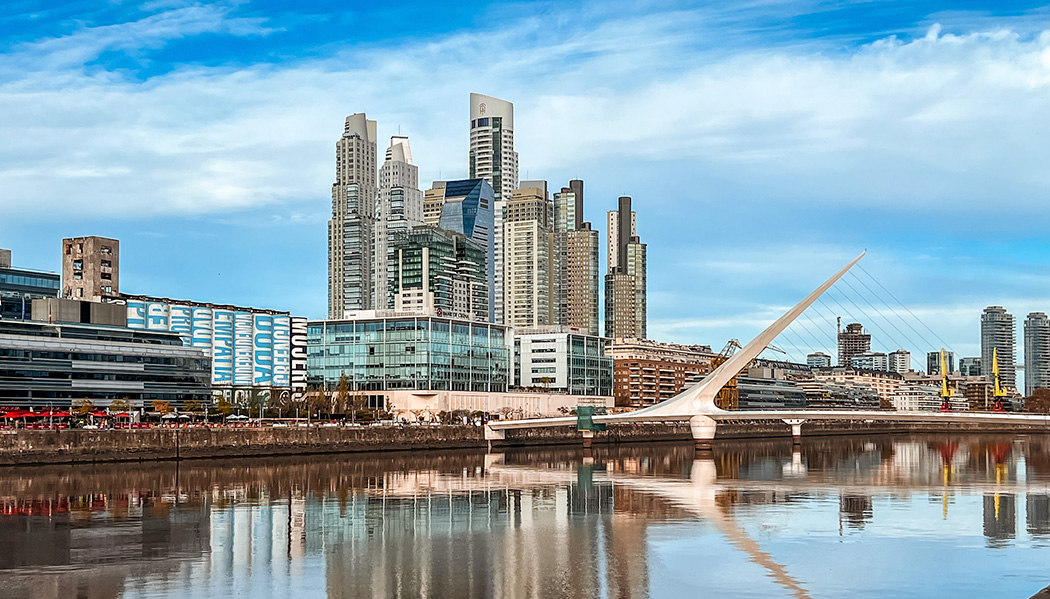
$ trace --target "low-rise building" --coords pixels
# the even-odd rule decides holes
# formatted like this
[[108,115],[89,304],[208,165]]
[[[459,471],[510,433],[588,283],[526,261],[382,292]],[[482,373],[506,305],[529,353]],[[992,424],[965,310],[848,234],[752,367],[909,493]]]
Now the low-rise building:
[[613,360],[608,351],[611,339],[584,334],[578,330],[565,327],[547,327],[534,329],[514,329],[514,388],[561,392],[573,395],[586,395],[604,397],[613,397]]
[[136,407],[148,407],[152,401],[166,401],[179,408],[189,401],[207,402],[210,397],[210,356],[201,349],[184,346],[178,335],[165,332],[141,331],[112,326],[24,321],[2,321],[0,325],[0,406],[24,408],[58,407],[67,408],[77,399],[88,399],[98,406],[105,406],[117,399],[127,399]]
[[852,368],[842,368],[836,367],[828,369],[814,369],[813,378],[818,381],[831,381],[841,383],[849,383],[856,386],[868,387],[876,392],[881,400],[892,404],[897,391],[904,382],[904,376],[895,372],[864,370]]
[[849,366],[853,368],[858,369],[877,371],[885,371],[889,370],[889,362],[887,354],[880,352],[869,352],[871,351],[857,354],[851,357]]
[[815,352],[807,355],[807,365],[816,368],[826,368],[832,366],[832,360],[831,356],[823,352]]
[[[940,387],[932,385],[909,382],[900,386],[897,390],[892,401],[895,408],[901,411],[938,411],[943,403],[940,393]],[[953,410],[964,411],[968,408],[966,398],[957,396],[951,400]]]
[[643,407],[658,403],[679,393],[688,382],[709,373],[712,368],[712,362],[719,357],[706,345],[679,345],[632,338],[616,339],[609,349],[614,361],[614,395],[617,406]]
[[739,409],[744,410],[777,409],[797,409],[806,407],[806,393],[792,380],[788,380],[783,371],[779,369],[759,366],[748,368],[737,377],[737,386]]
[[878,393],[869,386],[852,382],[837,382],[836,381],[809,379],[796,381],[797,386],[806,394],[806,406],[813,409],[837,409],[872,410],[880,408],[880,399]]
[[0,320],[30,320],[32,312],[32,303],[33,299],[58,298],[60,285],[60,276],[55,273],[12,267],[11,250],[0,250]]

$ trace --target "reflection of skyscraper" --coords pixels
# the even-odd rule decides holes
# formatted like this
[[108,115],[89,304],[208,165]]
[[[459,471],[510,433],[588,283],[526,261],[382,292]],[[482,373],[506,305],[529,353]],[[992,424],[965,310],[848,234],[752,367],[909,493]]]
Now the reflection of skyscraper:
[[1016,534],[1016,499],[1014,495],[1002,494],[983,496],[984,534],[988,539],[991,546],[1003,546],[1007,540],[1015,538]]
[[1026,516],[1027,532],[1032,535],[1050,535],[1050,496],[1033,494],[1029,493],[1026,500]]
[[865,524],[871,522],[873,515],[873,504],[871,496],[845,495],[841,495],[839,502],[839,508],[840,522],[844,522],[850,528],[859,530],[864,528]]

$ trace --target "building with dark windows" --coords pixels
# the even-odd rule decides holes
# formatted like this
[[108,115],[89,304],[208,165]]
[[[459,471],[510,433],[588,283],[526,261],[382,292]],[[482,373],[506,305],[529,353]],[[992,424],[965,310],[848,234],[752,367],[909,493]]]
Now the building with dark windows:
[[69,238],[62,239],[62,298],[99,302],[119,298],[119,240],[96,236]]
[[0,325],[0,406],[24,408],[35,407],[69,407],[74,399],[86,398],[101,406],[119,398],[127,398],[137,408],[155,400],[167,401],[178,408],[192,400],[206,402],[210,399],[210,380],[211,362],[204,350],[183,346],[178,335],[166,332],[136,331],[121,327],[80,324],[51,324],[40,322],[2,321]]
[[[497,311],[495,307],[497,300],[502,304],[502,282],[503,276],[502,257],[496,255],[494,214],[495,200],[492,186],[485,179],[469,179],[445,182],[439,226],[444,229],[462,234],[484,247],[486,254],[486,277],[489,290],[489,322],[502,323],[502,307]],[[500,288],[498,294],[496,288],[498,284]]]
[[585,334],[567,327],[542,327],[535,329],[515,329],[514,340],[514,387],[537,389],[580,395],[613,396],[613,359],[609,351],[610,339]]
[[60,287],[60,278],[58,274],[12,267],[10,250],[0,250],[0,320],[30,320],[32,313],[32,303],[33,299],[58,298]]
[[424,225],[395,236],[390,246],[390,293],[394,299],[394,309],[399,312],[416,312],[422,314],[485,321],[489,318],[489,291],[487,280],[485,247],[461,234]]

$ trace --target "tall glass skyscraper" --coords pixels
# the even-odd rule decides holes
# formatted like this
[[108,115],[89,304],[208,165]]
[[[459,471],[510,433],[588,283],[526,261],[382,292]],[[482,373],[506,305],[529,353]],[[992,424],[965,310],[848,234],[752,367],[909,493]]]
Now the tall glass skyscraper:
[[982,372],[987,376],[991,377],[993,372],[993,349],[997,350],[1001,384],[1006,387],[1016,389],[1016,334],[1014,317],[1001,306],[989,306],[983,312],[981,322]]
[[495,300],[494,289],[497,270],[496,268],[493,206],[494,208],[494,194],[492,186],[482,178],[445,182],[444,195],[439,223],[440,228],[462,234],[480,244],[486,251],[486,276],[489,293],[489,322],[495,322],[496,312],[493,304]]
[[1025,396],[1031,396],[1034,390],[1038,388],[1050,388],[1050,319],[1045,312],[1032,312],[1027,316],[1024,326]]

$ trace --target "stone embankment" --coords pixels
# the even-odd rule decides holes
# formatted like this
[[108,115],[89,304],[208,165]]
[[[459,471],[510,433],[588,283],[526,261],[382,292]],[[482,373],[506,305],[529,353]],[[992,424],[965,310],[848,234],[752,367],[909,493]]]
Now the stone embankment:
[[[481,426],[427,426],[383,427],[363,427],[213,428],[106,430],[34,430],[0,431],[0,465],[166,460],[335,453],[482,448],[489,446]],[[814,421],[803,426],[803,443],[807,436],[909,433],[1048,433],[1045,426],[1001,426],[948,423],[938,424],[905,424],[855,421]],[[608,430],[594,436],[594,443],[631,443],[661,441],[689,441],[690,435],[687,423],[668,424],[628,424],[610,425]],[[573,427],[507,430],[507,438],[493,445],[503,447],[578,444],[582,441]],[[791,437],[790,426],[774,421],[726,423],[719,425],[716,439],[781,438]]]

